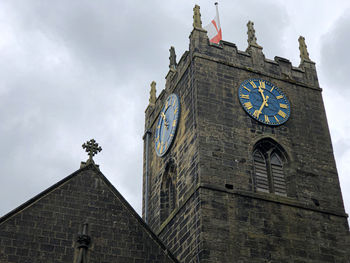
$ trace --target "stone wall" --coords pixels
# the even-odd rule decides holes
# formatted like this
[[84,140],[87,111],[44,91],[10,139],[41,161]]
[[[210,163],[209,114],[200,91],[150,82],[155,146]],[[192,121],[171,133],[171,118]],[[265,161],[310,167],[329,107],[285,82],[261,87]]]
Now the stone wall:
[[[174,92],[178,94],[185,111],[191,114],[192,122],[188,119],[189,115],[181,116],[178,136],[170,152],[163,158],[155,157],[154,149],[150,149],[151,153],[150,170],[152,174],[151,186],[150,213],[154,221],[149,221],[152,227],[182,262],[232,262],[232,258],[240,262],[348,262],[349,229],[342,199],[327,121],[315,66],[312,61],[303,61],[299,67],[294,67],[287,59],[276,57],[272,60],[266,59],[261,48],[250,47],[247,52],[239,51],[234,44],[223,41],[218,45],[210,44],[204,30],[196,29],[191,32],[189,51],[184,54],[175,72],[169,72],[165,91],[160,94],[155,109],[146,109],[146,128],[154,127],[150,119],[155,119],[167,94]],[[258,123],[245,112],[238,99],[238,88],[243,81],[252,78],[262,78],[279,87],[291,103],[291,116],[285,124],[273,127]],[[287,192],[286,196],[257,192],[254,183],[254,165],[252,155],[256,142],[268,138],[273,140],[283,148],[287,156],[287,161],[283,166]],[[178,199],[177,207],[165,222],[157,222],[159,202],[159,181],[167,159],[173,156],[182,156],[176,160],[179,165],[188,167],[177,175]]]
[[348,228],[346,219],[339,215],[316,211],[303,207],[284,202],[284,200],[268,199],[258,194],[240,192],[222,189],[204,188],[201,192],[201,211],[203,226],[203,248],[205,256],[201,262],[232,262],[233,257],[237,263],[247,262],[251,263],[270,262],[306,262],[310,263],[329,262],[349,262],[349,251],[346,239],[348,235]]
[[87,262],[177,262],[156,236],[152,233],[139,216],[107,180],[96,168],[90,166],[75,173],[58,183],[0,219],[0,262],[4,263],[15,262],[46,262],[76,262],[79,255],[79,245],[77,241],[78,235],[82,233],[84,223],[88,223],[87,234],[92,239],[86,251]]

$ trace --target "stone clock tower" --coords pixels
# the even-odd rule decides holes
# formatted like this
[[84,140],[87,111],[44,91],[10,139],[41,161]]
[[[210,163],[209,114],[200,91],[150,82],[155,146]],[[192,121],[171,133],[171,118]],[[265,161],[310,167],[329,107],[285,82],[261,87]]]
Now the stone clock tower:
[[190,35],[189,48],[177,63],[174,48],[170,49],[170,68],[166,78],[166,88],[156,97],[155,82],[151,84],[151,95],[145,118],[143,196],[143,217],[151,228],[181,262],[349,262],[349,231],[336,169],[331,141],[322,98],[322,90],[319,85],[315,65],[310,59],[303,36],[299,38],[301,63],[295,68],[288,59],[277,57],[272,60],[266,58],[257,42],[252,22],[248,22],[248,47],[246,51],[239,51],[235,44],[223,41],[218,45],[209,43],[206,32],[202,27],[198,5],[194,9],[193,30]]

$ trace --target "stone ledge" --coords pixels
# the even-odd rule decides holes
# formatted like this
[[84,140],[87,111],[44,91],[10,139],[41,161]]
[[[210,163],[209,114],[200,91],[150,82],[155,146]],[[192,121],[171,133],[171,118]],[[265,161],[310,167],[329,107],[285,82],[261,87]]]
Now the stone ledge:
[[238,195],[251,198],[258,199],[270,202],[277,203],[294,207],[312,211],[322,213],[328,214],[341,217],[348,217],[348,214],[345,213],[332,210],[315,208],[302,203],[292,198],[266,193],[259,193],[240,190],[236,190],[234,189],[230,190],[223,187],[221,188],[205,184],[203,184],[198,187],[201,188],[222,192],[229,193],[229,194]]
[[260,193],[251,192],[247,191],[230,189],[222,188],[206,184],[200,184],[190,190],[186,197],[177,208],[173,210],[165,221],[161,223],[161,225],[156,233],[159,237],[160,234],[171,220],[173,219],[186,204],[194,194],[202,188],[203,189],[211,190],[230,194],[235,195],[257,199],[293,207],[316,212],[335,216],[348,218],[348,214],[346,213],[323,209],[319,209],[311,207],[296,200],[291,198],[275,195]]

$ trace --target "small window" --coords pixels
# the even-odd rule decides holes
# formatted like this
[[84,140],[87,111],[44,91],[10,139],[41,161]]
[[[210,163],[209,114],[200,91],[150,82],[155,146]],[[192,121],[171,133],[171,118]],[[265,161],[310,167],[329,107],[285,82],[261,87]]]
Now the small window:
[[253,153],[255,181],[255,187],[256,191],[266,192],[271,193],[282,195],[286,195],[286,191],[285,176],[283,166],[286,161],[287,161],[285,153],[281,146],[280,146],[275,142],[269,139],[260,141],[256,144],[255,149]]

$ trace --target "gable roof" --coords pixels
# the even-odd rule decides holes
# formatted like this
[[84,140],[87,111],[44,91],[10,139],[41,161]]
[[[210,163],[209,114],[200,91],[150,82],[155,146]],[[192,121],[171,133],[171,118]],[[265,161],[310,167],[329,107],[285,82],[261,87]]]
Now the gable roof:
[[[53,194],[53,192],[62,188],[71,182],[80,175],[83,176],[88,173],[90,174],[92,173],[103,181],[104,185],[104,190],[106,186],[112,194],[118,199],[116,206],[122,204],[123,208],[114,211],[126,213],[128,217],[132,217],[136,220],[138,225],[153,241],[157,245],[167,258],[173,262],[178,262],[177,260],[167,248],[153,232],[143,220],[119,192],[100,171],[94,164],[90,164],[80,169],[58,182],[37,195],[13,210],[7,214],[0,218],[0,228],[9,221],[17,215],[23,213],[36,204],[40,203],[42,199]],[[135,224],[135,220],[128,220],[128,224]],[[0,243],[1,241],[1,235],[0,237]]]

